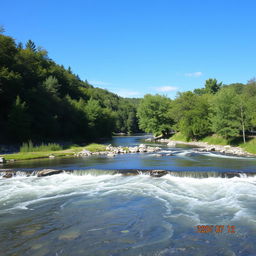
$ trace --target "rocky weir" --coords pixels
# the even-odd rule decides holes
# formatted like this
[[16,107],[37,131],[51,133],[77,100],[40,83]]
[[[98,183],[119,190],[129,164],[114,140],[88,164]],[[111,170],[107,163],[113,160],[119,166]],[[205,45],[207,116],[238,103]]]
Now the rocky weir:
[[97,170],[93,169],[85,170],[70,170],[48,169],[43,169],[30,172],[32,171],[0,170],[0,178],[4,178],[7,179],[17,177],[28,177],[32,176],[42,178],[40,177],[44,177],[61,174],[67,174],[79,176],[89,175],[96,176],[104,175],[108,174],[113,175],[120,174],[123,176],[147,175],[151,177],[159,178],[166,175],[170,175],[176,177],[204,178],[210,178],[215,177],[213,178],[221,177],[219,178],[248,177],[255,176],[256,172],[221,172],[207,171],[209,172],[203,171],[199,172],[191,171],[183,171],[161,170],[139,170],[133,169],[111,170]]

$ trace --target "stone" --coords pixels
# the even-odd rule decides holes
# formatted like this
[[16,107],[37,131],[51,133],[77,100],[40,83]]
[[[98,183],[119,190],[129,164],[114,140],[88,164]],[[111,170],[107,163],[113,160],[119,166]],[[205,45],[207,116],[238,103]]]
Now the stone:
[[171,141],[169,142],[168,142],[167,146],[171,147],[175,147],[177,143],[175,141]]
[[115,154],[110,152],[110,153],[107,154],[108,157],[115,157],[116,155]]
[[129,152],[131,153],[135,153],[139,152],[139,148],[137,147],[129,147]]
[[151,171],[150,172],[150,176],[155,177],[161,177],[167,174],[168,174],[168,172],[163,170],[153,170]]
[[3,178],[12,178],[14,174],[15,173],[10,172],[6,172],[3,176]]
[[76,231],[71,231],[66,233],[65,233],[59,236],[59,240],[73,240],[79,237],[80,236],[80,232]]
[[4,157],[0,157],[0,163],[5,163],[6,161]]
[[38,178],[39,177],[49,176],[53,175],[58,174],[63,172],[63,170],[46,169],[45,169],[42,170],[37,173]]

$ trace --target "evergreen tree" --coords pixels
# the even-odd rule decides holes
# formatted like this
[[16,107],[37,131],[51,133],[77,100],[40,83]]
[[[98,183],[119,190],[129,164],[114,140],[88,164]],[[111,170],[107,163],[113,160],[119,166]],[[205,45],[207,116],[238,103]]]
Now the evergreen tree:
[[26,49],[28,49],[34,52],[36,52],[36,47],[35,43],[31,40],[28,40],[26,44]]

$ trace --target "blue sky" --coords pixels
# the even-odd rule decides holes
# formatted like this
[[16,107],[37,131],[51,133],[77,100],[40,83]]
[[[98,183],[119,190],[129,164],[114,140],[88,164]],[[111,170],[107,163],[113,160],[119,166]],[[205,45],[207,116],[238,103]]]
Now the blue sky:
[[73,72],[79,75],[82,80],[86,79],[95,86],[105,88],[122,96],[133,97],[141,97],[147,93],[159,93],[174,97],[178,91],[190,90],[204,86],[204,81],[209,78],[214,78],[226,84],[236,82],[246,83],[250,78],[256,76],[256,21],[255,17],[256,0],[157,0],[75,0],[71,1],[61,0],[47,0],[27,1],[10,0],[1,2],[0,24],[5,27],[5,34],[13,36],[16,40],[24,43],[30,39],[47,50],[50,58],[66,67],[71,66]]

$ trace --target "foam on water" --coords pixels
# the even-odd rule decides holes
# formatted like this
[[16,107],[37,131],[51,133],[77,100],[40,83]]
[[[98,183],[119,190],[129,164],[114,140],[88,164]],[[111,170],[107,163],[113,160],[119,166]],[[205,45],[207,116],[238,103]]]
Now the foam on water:
[[[168,255],[172,252],[181,256],[179,248],[196,248],[200,242],[200,250],[206,250],[208,244],[203,243],[209,239],[215,248],[223,248],[222,242],[224,238],[230,243],[229,236],[212,234],[199,239],[198,234],[194,230],[195,225],[233,225],[237,227],[236,241],[240,241],[248,233],[251,237],[256,231],[255,211],[256,191],[256,176],[243,175],[231,178],[223,178],[217,175],[197,178],[196,173],[171,173],[159,178],[152,177],[146,172],[141,172],[137,175],[124,175],[115,171],[109,173],[92,170],[90,171],[77,171],[44,177],[29,176],[31,177],[19,176],[9,179],[0,179],[0,221],[3,228],[2,235],[9,231],[11,222],[13,230],[16,230],[17,221],[28,216],[24,222],[18,226],[17,230],[21,229],[22,233],[13,232],[13,240],[18,242],[17,248],[30,243],[34,245],[32,241],[22,242],[31,232],[38,232],[35,225],[39,225],[42,230],[38,239],[43,243],[47,243],[52,252],[64,249],[67,256],[77,253],[76,249],[86,247],[86,253],[77,255],[94,255],[96,249],[105,251],[100,255],[109,255],[110,245],[114,255],[140,255],[139,251],[146,253],[141,255]],[[80,238],[71,240],[67,243],[60,239],[76,234]],[[10,245],[9,240],[5,238],[4,245],[7,251]],[[161,248],[166,250],[166,254],[156,254]],[[31,228],[28,221],[32,218],[35,228]],[[194,252],[186,255],[198,255],[199,251]],[[253,242],[246,239],[251,247]],[[125,248],[131,248],[127,252]],[[218,255],[230,255],[218,253]],[[202,254],[206,255],[215,255],[217,254]],[[244,256],[249,254],[240,253]],[[120,249],[124,248],[121,254]],[[225,250],[229,250],[228,246]]]
[[[10,179],[0,179],[0,213],[5,213],[9,211],[33,209],[33,205],[58,198],[65,197],[70,197],[85,194],[91,197],[107,197],[111,195],[133,195],[147,197],[151,197],[162,203],[166,210],[165,215],[172,215],[171,218],[188,219],[193,223],[199,223],[206,222],[210,214],[215,222],[226,217],[235,221],[255,213],[255,205],[251,202],[256,202],[256,177],[234,177],[229,179],[217,177],[204,178],[180,177],[169,174],[159,178],[153,178],[144,173],[134,176],[123,176],[120,174],[107,174],[99,175],[85,174],[82,176],[78,173],[70,174],[65,173],[42,178],[33,176],[29,177],[22,176]],[[251,224],[255,225],[256,223],[252,221]]]

